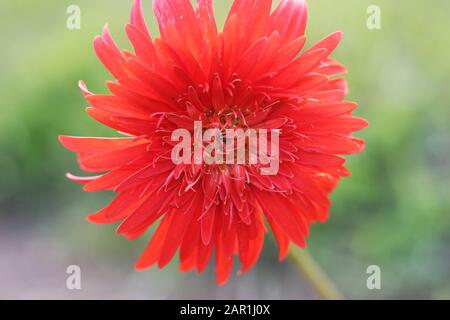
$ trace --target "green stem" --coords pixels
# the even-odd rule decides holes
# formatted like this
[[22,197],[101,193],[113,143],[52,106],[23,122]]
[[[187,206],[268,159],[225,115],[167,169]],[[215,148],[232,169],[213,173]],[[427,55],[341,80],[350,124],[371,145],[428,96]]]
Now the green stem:
[[295,263],[297,268],[304,276],[313,288],[314,288],[321,298],[328,300],[340,300],[344,299],[343,295],[339,291],[333,282],[314,259],[308,252],[300,250],[296,248],[291,248],[291,257]]

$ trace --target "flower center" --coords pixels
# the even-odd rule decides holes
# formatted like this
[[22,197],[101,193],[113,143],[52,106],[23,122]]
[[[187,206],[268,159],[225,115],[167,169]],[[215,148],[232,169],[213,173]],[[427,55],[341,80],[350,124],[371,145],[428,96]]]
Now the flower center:
[[248,126],[245,120],[245,116],[242,112],[239,107],[226,107],[218,111],[211,109],[204,113],[204,128],[207,129],[212,129],[210,128],[218,129],[221,131],[228,129],[247,129]]

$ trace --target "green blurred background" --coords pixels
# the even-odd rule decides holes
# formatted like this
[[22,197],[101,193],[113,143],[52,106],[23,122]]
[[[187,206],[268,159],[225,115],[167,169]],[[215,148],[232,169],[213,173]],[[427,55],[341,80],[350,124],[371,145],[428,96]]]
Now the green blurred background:
[[[278,299],[313,299],[317,297],[288,260],[278,264],[276,248],[268,235],[260,263],[243,277],[234,276],[226,287],[216,287],[212,267],[202,276],[178,273],[176,261],[163,270],[152,269],[141,274],[133,270],[134,262],[144,248],[150,233],[134,243],[115,235],[113,226],[90,225],[83,217],[108,203],[112,194],[86,194],[64,177],[65,172],[80,173],[74,154],[63,149],[57,142],[57,134],[104,136],[115,136],[115,132],[93,121],[84,111],[86,104],[77,87],[77,81],[83,78],[94,93],[106,92],[104,81],[112,78],[93,54],[92,38],[101,32],[104,23],[108,22],[114,37],[122,48],[130,48],[123,29],[131,8],[132,0],[39,0],[2,0],[0,4],[0,263],[0,298],[102,298],[163,299],[167,298]],[[370,128],[357,135],[367,140],[367,149],[363,154],[349,157],[348,165],[354,176],[343,180],[333,197],[334,204],[327,224],[313,226],[308,248],[348,298],[381,299],[417,298],[436,299],[450,298],[450,196],[450,61],[449,57],[450,2],[446,0],[414,1],[370,0],[311,0],[308,36],[311,43],[336,30],[344,31],[345,39],[335,54],[349,69],[350,99],[360,103],[357,114],[370,120]],[[82,291],[66,290],[66,267],[72,264],[80,265],[82,272]],[[380,265],[382,273],[382,290],[368,290],[366,286],[368,265]],[[367,7],[373,3],[381,8],[382,30],[370,30],[366,27]],[[81,8],[81,30],[66,29],[67,7],[74,4]],[[216,15],[221,25],[231,2],[216,1]],[[157,32],[149,0],[144,0],[144,10],[153,35]]]

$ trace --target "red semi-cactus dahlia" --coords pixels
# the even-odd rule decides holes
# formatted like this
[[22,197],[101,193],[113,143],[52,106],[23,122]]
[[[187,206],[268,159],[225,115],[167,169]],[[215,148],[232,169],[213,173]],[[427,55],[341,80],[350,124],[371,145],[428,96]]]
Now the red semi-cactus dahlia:
[[[111,95],[92,94],[82,82],[79,86],[90,105],[86,112],[96,120],[122,133],[125,137],[115,139],[60,136],[60,141],[67,148],[77,153],[82,170],[102,175],[84,178],[68,175],[72,180],[84,184],[84,191],[113,190],[118,196],[106,207],[88,217],[90,221],[101,224],[122,221],[116,232],[132,239],[139,237],[154,223],[159,224],[148,246],[136,265],[140,271],[157,263],[159,267],[165,266],[179,249],[180,269],[204,271],[214,251],[218,284],[226,283],[232,269],[234,255],[238,256],[244,272],[253,266],[260,255],[267,227],[271,229],[279,245],[280,259],[287,257],[290,242],[304,248],[310,223],[326,221],[330,205],[329,195],[341,177],[350,175],[340,155],[359,153],[365,143],[350,134],[367,126],[366,120],[351,116],[357,104],[343,101],[347,91],[347,81],[336,76],[347,72],[341,64],[329,57],[341,39],[341,32],[334,33],[304,51],[307,8],[305,0],[282,0],[272,13],[272,0],[235,0],[222,32],[218,32],[213,13],[212,0],[197,0],[194,9],[189,0],[154,0],[154,11],[158,19],[161,37],[152,39],[144,22],[140,0],[136,0],[126,30],[135,52],[121,51],[114,42],[107,28],[93,41],[97,55],[117,81],[107,83]],[[261,176],[258,165],[238,165],[174,164],[170,157],[172,148],[171,133],[178,128],[193,130],[193,121],[202,121],[205,127],[280,129],[280,167],[277,175]]]

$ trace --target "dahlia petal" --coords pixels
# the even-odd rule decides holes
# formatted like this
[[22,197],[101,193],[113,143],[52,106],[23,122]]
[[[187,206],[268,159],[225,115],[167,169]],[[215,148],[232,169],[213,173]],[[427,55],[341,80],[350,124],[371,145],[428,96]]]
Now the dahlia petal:
[[259,128],[264,129],[270,130],[271,129],[278,129],[284,126],[289,120],[288,118],[284,117],[285,118],[271,119],[260,123],[253,126],[254,128],[259,129]]
[[137,56],[141,58],[145,63],[154,69],[159,62],[154,44],[147,34],[136,26],[129,23],[126,27],[126,32],[133,46]]
[[250,79],[256,79],[265,73],[270,69],[273,64],[274,59],[278,56],[281,44],[281,40],[277,31],[274,31],[267,39],[267,45],[264,52],[261,56],[257,64],[254,69],[249,76]]
[[156,100],[143,95],[136,91],[132,89],[126,87],[120,84],[109,82],[107,84],[109,90],[115,95],[126,101],[135,108],[140,110],[145,111],[150,114],[161,112],[165,112],[174,111],[173,107],[161,101]]
[[60,135],[59,138],[60,143],[66,148],[74,152],[81,153],[99,153],[106,152],[129,147],[136,145],[138,143],[142,143],[133,138],[132,139],[126,138],[98,138],[80,137],[68,136]]
[[189,0],[174,0],[170,1],[162,0],[153,0],[154,11],[158,21],[162,38],[166,39],[170,42],[168,35],[168,30],[170,25],[173,25],[176,29],[184,43],[184,46],[187,47],[194,56],[199,56],[201,49],[201,38],[194,10]]
[[277,30],[286,42],[301,36],[305,33],[307,18],[307,5],[305,0],[281,0],[277,7],[271,16],[271,30]]
[[130,70],[142,81],[144,85],[161,98],[165,100],[167,99],[167,96],[171,98],[169,101],[174,99],[178,96],[178,92],[172,83],[159,74],[149,69],[139,61],[136,59],[131,59],[128,63]]
[[200,273],[204,272],[206,268],[211,257],[214,246],[213,247],[213,242],[211,242],[207,245],[202,244],[204,243],[199,243],[197,247],[197,271]]
[[106,207],[94,213],[87,217],[88,221],[99,224],[112,223],[123,219],[129,214],[125,209],[135,205],[136,199],[136,192],[131,191],[129,192],[121,193]]
[[260,38],[266,35],[269,27],[268,22],[272,5],[272,0],[235,0],[229,13],[229,17],[235,14],[239,17],[239,22],[241,26],[241,30],[245,30],[245,38],[248,44],[250,45]]
[[185,115],[181,115],[173,113],[167,113],[165,117],[168,121],[174,124],[178,127],[180,128],[184,128],[188,130],[193,130],[194,126],[194,124],[191,118]]
[[311,106],[307,106],[300,108],[297,112],[298,117],[297,121],[302,122],[306,122],[310,123],[319,120],[327,118],[331,118],[344,115],[349,114],[357,108],[357,104],[352,102],[336,102],[338,103],[322,104],[315,104]]
[[66,176],[69,179],[77,183],[82,184],[84,185],[101,177],[102,176],[85,177],[81,177],[73,175],[74,174],[67,173]]
[[311,73],[309,74],[304,76],[300,81],[295,84],[293,89],[296,95],[308,94],[306,93],[312,91],[315,89],[328,82],[328,77],[320,74],[315,74]]
[[218,74],[215,74],[213,77],[211,89],[211,100],[212,106],[215,110],[219,110],[224,106],[225,102],[224,91],[222,85],[221,80]]
[[216,276],[218,285],[222,285],[226,283],[231,273],[233,265],[233,249],[235,242],[235,233],[234,226],[232,226],[231,230],[222,231],[222,232],[218,237],[216,247]]
[[124,166],[132,162],[141,157],[145,157],[147,152],[148,143],[143,143],[136,145],[132,146],[96,154],[84,159],[81,164],[86,168],[88,168],[91,170],[108,171],[118,167]]
[[352,138],[347,136],[333,134],[319,135],[310,134],[304,138],[297,141],[296,144],[305,150],[319,152],[323,153],[338,154],[351,154],[356,153],[361,151],[364,146],[364,142],[359,139]]
[[[260,175],[258,171],[257,173],[256,171],[251,174],[252,178],[251,183],[254,185],[258,188],[264,190],[273,190],[274,188],[274,186],[272,180],[266,176]],[[255,170],[257,169],[252,169]]]
[[116,118],[116,119],[112,118],[110,113],[103,110],[96,108],[90,107],[85,110],[91,117],[99,122],[104,124],[109,127],[128,134],[135,136],[140,136],[144,133],[152,130],[147,130],[141,131],[136,129],[131,126],[127,126],[126,123],[121,123],[120,119]]
[[292,40],[287,44],[280,49],[277,55],[274,59],[272,63],[271,70],[278,71],[282,67],[283,67],[290,63],[300,52],[304,46],[306,40],[306,36],[301,36]]
[[141,256],[138,260],[135,265],[135,270],[144,270],[150,267],[157,262],[162,249],[163,244],[169,228],[171,221],[173,215],[166,215],[162,220],[160,224],[153,235],[149,243]]
[[143,119],[150,120],[150,113],[146,110],[141,109],[129,104],[125,101],[121,99],[114,95],[91,95],[86,98],[89,102],[91,106],[102,110],[110,113],[116,115],[127,117],[131,117],[139,119]]
[[230,276],[232,269],[233,265],[233,261],[231,258],[223,256],[223,254],[216,253],[216,270],[217,284],[220,286],[224,285],[228,280]]
[[341,116],[341,117],[319,121],[314,123],[314,125],[302,126],[298,129],[303,132],[322,133],[349,134],[355,131],[362,130],[368,126],[368,122],[364,119],[351,116]]
[[[224,27],[223,36],[223,63],[225,72],[230,72],[230,68],[234,67],[235,62],[239,53],[239,48],[241,44],[240,39],[240,34],[238,18],[237,14],[230,14]],[[231,75],[227,73],[225,75],[225,79],[229,79],[227,78]]]
[[255,197],[266,215],[270,215],[284,231],[294,243],[303,248],[304,248],[306,244],[305,237],[307,233],[307,228],[300,221],[297,210],[287,203],[287,201],[283,201],[280,196],[277,196],[269,192],[265,192],[257,190],[254,190]]
[[327,190],[330,191],[334,185],[334,179],[329,179],[324,177],[321,173],[317,172],[316,174],[309,174],[305,171],[305,167],[300,165],[296,165],[291,168],[294,173],[295,179],[294,177],[293,184],[295,189],[304,194],[317,203],[324,204],[322,205],[328,206],[330,205],[330,201],[327,196]]
[[160,54],[160,57],[166,57],[167,61],[165,63],[172,66],[175,65],[182,69],[186,71],[185,73],[194,81],[194,84],[201,84],[205,82],[207,78],[204,71],[201,66],[200,62],[189,52],[184,52],[180,49],[179,49],[172,43],[169,44],[159,38],[155,39],[155,44],[157,49]]
[[131,25],[132,25],[136,27],[147,36],[150,38],[143,14],[142,9],[142,0],[135,0],[132,8],[130,20]]
[[201,31],[202,37],[206,43],[203,45],[207,46],[211,44],[214,40],[217,34],[217,29],[216,22],[214,17],[214,13],[212,0],[196,0],[196,9],[197,7],[196,14],[198,23]]
[[253,8],[251,11],[251,17],[248,22],[248,24],[245,29],[249,31],[249,35],[248,33],[247,36],[249,43],[253,43],[263,36],[267,34],[269,30],[269,23],[268,23],[272,6],[272,0],[254,0]]
[[120,50],[119,48],[113,39],[109,30],[109,26],[106,23],[103,29],[102,36],[101,36],[102,38],[105,42],[108,45],[116,52],[120,54]]
[[78,83],[78,85],[80,89],[81,90],[84,97],[86,98],[91,95],[93,94],[88,90],[88,89],[85,83],[85,82],[80,80]]
[[287,193],[287,194],[291,194],[292,190],[292,187],[290,181],[284,177],[280,175],[275,176],[271,177],[273,184],[277,190],[281,190]]
[[162,194],[155,192],[158,187],[153,185],[147,193],[137,204],[135,207],[130,208],[126,218],[119,226],[116,231],[119,234],[125,234],[136,231],[141,229],[141,227],[150,225],[158,219],[169,207],[169,205],[175,193],[175,190],[163,196]]
[[290,88],[304,75],[315,68],[328,54],[326,48],[320,48],[305,53],[295,60],[288,66],[275,76],[270,82],[270,83],[279,87]]
[[321,88],[321,91],[338,90],[343,91],[346,96],[348,93],[348,84],[346,79],[340,78],[338,78],[336,79],[331,80]]
[[[300,208],[305,212],[305,218],[309,224],[319,222],[324,223],[328,219],[330,204],[330,202],[324,203],[317,202],[310,198],[309,195],[297,193],[295,199],[292,201]],[[328,179],[332,182],[330,184],[333,189],[336,185],[335,181]]]
[[327,154],[315,153],[304,151],[300,153],[298,162],[304,165],[317,166],[321,166],[325,167],[330,166],[339,166],[345,163],[345,159],[334,155]]
[[347,73],[347,69],[341,64],[338,61],[331,58],[327,58],[316,70],[316,72],[329,76],[341,75]]
[[140,230],[137,231],[124,234],[124,235],[129,241],[135,240],[141,237],[148,229],[147,225]]
[[105,26],[104,34],[101,36],[97,36],[94,40],[94,47],[98,57],[104,65],[110,72],[115,78],[119,79],[127,76],[126,69],[126,64],[122,54],[117,48],[117,47],[112,41],[110,36],[109,31],[107,26]]
[[289,238],[285,235],[283,231],[274,220],[271,216],[267,216],[267,220],[273,232],[275,238],[278,244],[279,250],[279,260],[281,261],[285,259],[289,253],[289,248],[290,242]]
[[136,171],[137,175],[140,179],[144,179],[153,178],[153,180],[157,181],[156,177],[173,170],[175,166],[172,161],[165,161],[163,160],[156,163],[151,163],[147,165],[140,170]]
[[179,268],[181,272],[188,272],[193,270],[197,264],[197,253],[195,250],[189,252],[189,256],[185,256],[187,257],[183,259],[180,258],[180,266]]
[[243,55],[235,69],[235,72],[241,77],[239,78],[245,79],[253,70],[258,63],[259,59],[265,51],[267,47],[268,43],[268,38],[262,38],[252,45]]
[[243,207],[243,210],[239,211],[238,210],[238,214],[244,224],[249,225],[251,222],[251,214],[248,203],[245,203]]
[[211,241],[214,227],[214,222],[216,214],[216,206],[213,205],[203,216],[200,221],[201,229],[201,235],[202,241],[205,246],[209,245],[210,241]]
[[194,217],[194,212],[199,209],[200,206],[194,206],[193,209],[186,212],[180,212],[174,211],[173,217],[162,249],[158,263],[158,267],[161,268],[165,266],[172,258],[178,249],[183,238],[190,222]]
[[163,245],[163,249],[160,256],[159,255],[158,265],[160,268],[167,264],[172,258],[179,246],[180,246],[187,231],[187,227],[194,219],[194,212],[200,209],[201,203],[198,194],[189,200],[182,209],[178,210],[175,209],[171,211],[172,213],[172,220],[169,227],[171,229],[169,230]]
[[329,35],[311,47],[307,52],[312,51],[319,49],[326,49],[328,55],[332,53],[336,48],[341,40],[342,40],[343,34],[342,32],[336,32]]
[[314,103],[323,103],[338,102],[344,100],[346,93],[344,90],[329,90],[327,91],[315,91],[307,94],[307,98],[310,100],[315,100],[316,102]]
[[194,265],[187,263],[192,269],[197,263],[197,254],[198,246],[200,235],[198,231],[198,227],[199,223],[196,219],[193,219],[187,229],[181,244],[180,249],[179,257],[182,264],[187,260],[191,261],[193,258]]
[[[248,226],[242,226],[239,235],[240,236],[239,241],[239,255],[242,266],[238,274],[242,274],[252,268],[259,258],[263,247],[264,239],[264,229],[261,222],[257,221],[258,225],[256,227],[256,236],[251,239],[245,236],[245,231],[243,232],[242,228],[248,228]],[[242,239],[244,237],[246,238]]]
[[139,136],[148,136],[157,129],[157,125],[158,121],[155,119],[149,120],[132,117],[112,115],[110,113],[110,120],[115,123],[118,128],[124,128],[126,129],[121,132],[126,131],[130,132],[130,130],[126,128],[133,128],[134,135]]
[[341,166],[333,166],[323,167],[319,167],[319,170],[326,174],[330,175],[334,177],[347,177],[351,175],[350,171],[344,166],[343,165]]
[[82,189],[87,192],[93,192],[105,190],[114,190],[115,187],[121,183],[121,181],[134,172],[133,170],[127,169],[117,169],[109,172],[99,177],[99,178],[88,183]]

